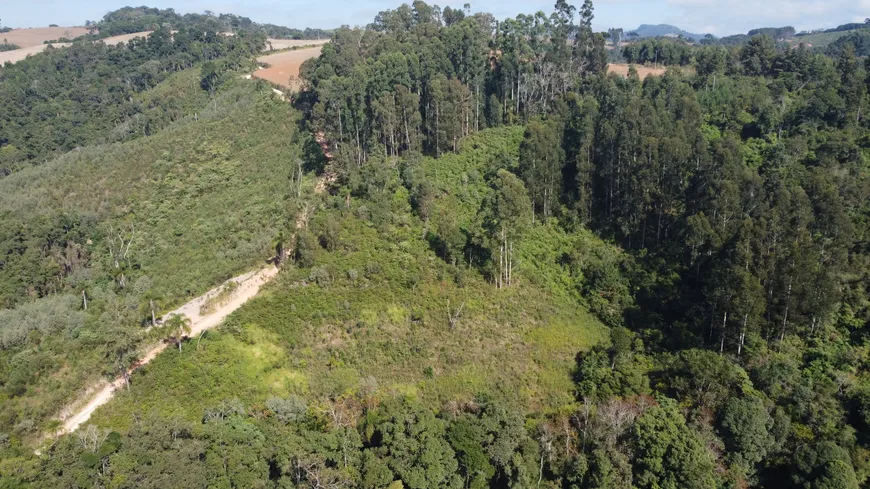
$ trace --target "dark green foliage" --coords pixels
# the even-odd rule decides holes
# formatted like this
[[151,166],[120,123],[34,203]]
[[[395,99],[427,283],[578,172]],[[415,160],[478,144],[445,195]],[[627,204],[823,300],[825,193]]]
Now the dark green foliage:
[[[413,489],[440,488],[456,488],[461,487],[455,453],[445,439],[446,423],[434,416],[432,412],[418,405],[406,405],[399,401],[392,401],[385,404],[375,415],[378,419],[375,430],[372,437],[375,441],[369,451],[391,471],[395,480],[401,480],[406,487]],[[382,465],[372,460],[369,467],[363,466],[364,478],[370,471],[377,470]]]
[[306,229],[301,229],[296,234],[295,244],[293,248],[294,258],[299,266],[303,268],[310,268],[316,263],[317,253],[319,247],[316,236],[310,231]]
[[635,456],[635,485],[640,488],[655,488],[672,489],[683,488],[710,489],[717,486],[713,476],[714,460],[698,436],[686,424],[674,401],[666,398],[658,398],[660,405],[649,408],[635,423],[633,437],[637,452]]
[[563,3],[550,18],[539,12],[534,16],[523,15],[499,24],[487,14],[468,15],[451,9],[437,15],[436,10],[422,2],[379,13],[369,30],[342,28],[337,30],[320,58],[307,62],[300,74],[314,89],[304,98],[308,114],[316,129],[326,135],[343,165],[352,162],[358,165],[377,153],[396,155],[423,150],[436,155],[450,151],[457,152],[460,138],[486,127],[516,122],[546,111],[549,104],[588,77],[605,72],[604,37],[591,32],[592,4],[584,5],[579,26],[573,23],[575,8]]
[[[271,256],[270,244],[279,218],[286,162],[294,152],[291,107],[273,100],[268,87],[241,79],[223,87],[212,102],[197,84],[199,69],[178,73],[140,97],[145,105],[158,98],[172,105],[180,120],[153,136],[120,143],[85,148],[48,163],[24,169],[0,180],[0,199],[5,213],[0,213],[0,292],[1,307],[0,342],[1,431],[25,440],[44,429],[48,418],[56,415],[82,388],[104,376],[114,377],[135,360],[154,306],[157,316]],[[125,256],[119,250],[121,241],[131,244]]]
[[682,66],[689,65],[692,61],[692,56],[693,50],[690,44],[682,41],[678,41],[666,38],[654,38],[632,43],[624,47],[622,51],[623,56],[628,63],[645,64],[653,64],[669,66]]
[[826,48],[826,52],[832,56],[838,56],[845,50],[847,45],[852,45],[857,55],[863,57],[870,56],[870,29],[861,29],[839,38],[832,43]]
[[739,464],[750,469],[765,459],[768,453],[774,446],[775,441],[771,433],[774,422],[761,398],[752,396],[742,398],[734,397],[727,400],[723,409],[720,422],[723,438],[733,463]]
[[0,52],[9,51],[20,49],[20,46],[10,43],[9,43],[5,38],[1,44],[0,42]]

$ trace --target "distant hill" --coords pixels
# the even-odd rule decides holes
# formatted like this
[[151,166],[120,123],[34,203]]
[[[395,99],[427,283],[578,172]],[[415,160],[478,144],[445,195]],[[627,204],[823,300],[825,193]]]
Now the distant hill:
[[643,24],[633,31],[640,38],[668,36],[672,36],[676,37],[678,35],[697,41],[703,38],[705,34],[696,34],[685,31],[675,26],[666,24],[651,25],[647,24]]

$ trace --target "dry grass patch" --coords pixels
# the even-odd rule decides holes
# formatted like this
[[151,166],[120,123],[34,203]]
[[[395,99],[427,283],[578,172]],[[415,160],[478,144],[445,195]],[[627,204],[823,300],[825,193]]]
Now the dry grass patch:
[[642,80],[651,75],[657,76],[661,76],[667,71],[667,67],[653,67],[641,65],[632,65],[620,63],[610,63],[608,66],[608,73],[615,73],[622,76],[628,76],[630,66],[634,66],[641,80]]

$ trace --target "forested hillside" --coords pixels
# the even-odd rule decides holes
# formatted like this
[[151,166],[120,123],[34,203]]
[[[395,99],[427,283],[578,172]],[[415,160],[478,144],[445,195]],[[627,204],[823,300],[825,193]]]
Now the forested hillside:
[[248,35],[262,34],[271,38],[294,39],[317,39],[328,38],[329,32],[322,29],[299,29],[269,24],[259,24],[246,17],[225,13],[216,14],[212,12],[179,14],[172,8],[163,9],[142,7],[125,7],[108,13],[99,21],[87,21],[86,26],[92,31],[84,39],[98,39],[120,35],[167,29],[174,31],[194,27],[205,27],[219,32],[237,34],[244,33]]
[[[44,53],[0,69],[0,122],[4,130],[0,134],[0,177],[28,165],[41,163],[53,156],[87,144],[112,142],[155,133],[162,127],[188,113],[176,104],[185,102],[172,94],[166,99],[155,97],[146,101],[136,95],[154,87],[172,74],[204,62],[217,60],[218,72],[253,67],[251,57],[264,47],[265,35],[221,36],[218,31],[206,25],[197,25],[171,34],[168,28],[157,30],[146,38],[137,38],[122,46],[109,46],[102,43],[80,42],[61,50],[49,48]],[[199,80],[192,80],[192,85],[198,89]]]
[[[645,78],[607,75],[604,35],[592,32],[593,6],[588,0],[578,9],[559,0],[554,11],[508,19],[417,2],[379,13],[367,28],[338,28],[320,56],[304,64],[294,109],[272,97],[266,85],[215,72],[214,63],[175,74],[135,95],[146,98],[196,85],[183,99],[186,115],[153,135],[74,150],[46,164],[20,170],[0,180],[4,260],[0,266],[1,362],[0,476],[9,487],[584,488],[743,488],[858,489],[870,477],[870,342],[870,122],[870,64],[847,42],[829,54],[776,42],[765,29],[736,46],[680,46],[676,61],[692,68]],[[79,365],[108,373],[132,358],[132,347],[107,332],[114,327],[133,340],[147,322],[152,296],[179,298],[265,257],[268,248],[291,251],[276,280],[217,329],[162,354],[77,432],[43,445],[40,457],[30,453],[38,433],[52,430],[51,410],[80,382]],[[111,239],[130,240],[135,223],[138,255],[115,261]],[[8,268],[40,271],[25,281]],[[651,41],[643,59],[665,47]]]

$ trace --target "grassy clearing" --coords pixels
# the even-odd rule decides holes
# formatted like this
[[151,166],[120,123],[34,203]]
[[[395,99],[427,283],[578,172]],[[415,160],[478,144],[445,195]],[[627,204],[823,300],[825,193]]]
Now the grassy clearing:
[[[532,409],[553,408],[572,402],[571,372],[576,353],[603,339],[607,329],[570,297],[555,295],[529,283],[507,290],[497,290],[477,276],[470,276],[460,287],[451,276],[451,268],[429,252],[417,226],[397,228],[385,236],[349,212],[325,211],[326,215],[341,220],[340,248],[334,252],[320,251],[314,269],[325,270],[329,278],[322,286],[308,282],[313,269],[286,268],[267,291],[235,313],[219,331],[204,338],[199,346],[163,354],[134,378],[134,387],[95,414],[95,423],[123,430],[128,428],[134,415],[180,416],[197,421],[204,407],[236,396],[246,405],[257,405],[270,397],[295,393],[318,403],[371,388],[382,398],[402,394],[417,397],[436,409],[448,404],[470,402],[476,394],[485,393],[517,401]],[[454,306],[466,303],[455,329],[449,327],[446,306],[448,298]]]
[[[313,249],[313,266],[302,268],[290,263],[260,295],[230,316],[224,325],[181,353],[167,351],[134,377],[134,388],[95,413],[94,423],[124,431],[136,416],[177,416],[199,421],[205,408],[235,398],[255,411],[271,396],[302,395],[310,405],[325,405],[347,395],[385,400],[398,395],[417,398],[435,410],[470,402],[481,393],[524,405],[529,411],[550,411],[574,402],[572,376],[575,354],[605,340],[608,329],[587,310],[558,259],[582,238],[566,236],[550,224],[538,224],[521,250],[517,287],[498,290],[474,269],[449,264],[435,254],[423,231],[428,225],[411,213],[406,188],[396,187],[379,210],[366,198],[353,199],[348,207],[342,197],[325,197],[308,226],[321,245]],[[452,198],[463,222],[470,223],[489,188],[483,176],[499,165],[513,166],[524,128],[511,127],[492,130],[464,140],[462,154],[422,159],[418,167],[439,192],[437,208]],[[369,219],[373,211],[391,215],[375,224]],[[451,313],[463,308],[452,328],[448,314],[448,300]]]

